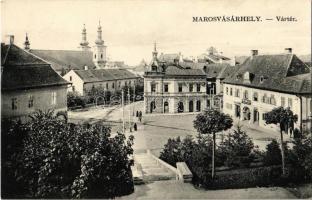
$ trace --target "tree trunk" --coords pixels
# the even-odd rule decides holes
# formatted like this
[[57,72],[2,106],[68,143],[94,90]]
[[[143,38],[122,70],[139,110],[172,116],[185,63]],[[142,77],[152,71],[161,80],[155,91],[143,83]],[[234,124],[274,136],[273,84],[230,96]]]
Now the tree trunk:
[[215,137],[215,133],[213,133],[213,142],[212,157],[212,179],[214,179],[215,171],[215,142],[216,138]]
[[281,148],[282,162],[282,172],[284,176],[285,174],[285,161],[284,150],[283,135],[282,130],[280,130],[281,138],[281,146],[280,144]]

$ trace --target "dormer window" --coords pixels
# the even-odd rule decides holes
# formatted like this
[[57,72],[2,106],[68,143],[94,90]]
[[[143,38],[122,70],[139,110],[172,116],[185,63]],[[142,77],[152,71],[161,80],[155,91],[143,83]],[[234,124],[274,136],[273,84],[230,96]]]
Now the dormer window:
[[152,71],[157,71],[157,66],[152,66]]
[[262,76],[260,76],[260,83],[263,83],[264,81],[264,77]]
[[246,83],[250,83],[251,81],[251,73],[249,73],[248,71],[244,73],[244,82]]

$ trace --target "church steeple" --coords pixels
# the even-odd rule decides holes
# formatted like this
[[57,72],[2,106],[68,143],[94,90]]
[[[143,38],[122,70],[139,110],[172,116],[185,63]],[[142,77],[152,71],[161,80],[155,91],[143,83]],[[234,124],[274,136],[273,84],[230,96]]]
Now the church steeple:
[[102,39],[102,28],[99,20],[99,23],[97,33],[98,33],[97,40],[95,42],[96,45],[103,45],[104,43],[104,41]]
[[88,46],[89,44],[87,41],[87,34],[85,26],[85,24],[83,25],[82,34],[82,40],[80,44],[80,48],[83,50],[88,50],[91,48]]
[[24,44],[24,48],[25,50],[29,50],[30,48],[30,43],[28,38],[28,34],[26,32],[26,36]]
[[99,20],[99,23],[97,33],[98,33],[97,38],[95,41],[95,44],[93,54],[93,61],[97,68],[104,68],[106,64],[107,61],[106,56],[106,46],[104,44],[104,40],[102,38],[102,28]]

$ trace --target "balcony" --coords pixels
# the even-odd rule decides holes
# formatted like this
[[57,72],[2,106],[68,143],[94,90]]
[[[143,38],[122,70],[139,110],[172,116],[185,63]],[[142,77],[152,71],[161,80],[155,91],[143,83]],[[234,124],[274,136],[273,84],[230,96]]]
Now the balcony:
[[242,99],[242,103],[241,101],[242,104],[251,105],[251,100],[247,99]]

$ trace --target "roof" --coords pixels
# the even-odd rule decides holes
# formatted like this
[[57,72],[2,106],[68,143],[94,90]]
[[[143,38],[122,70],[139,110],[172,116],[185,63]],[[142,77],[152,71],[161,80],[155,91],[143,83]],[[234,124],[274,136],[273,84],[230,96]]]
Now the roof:
[[2,77],[2,90],[10,90],[25,89],[42,87],[51,86],[61,85],[65,85],[70,84],[65,80],[52,69],[51,65],[38,57],[33,55],[13,44],[11,45],[1,45],[1,59],[3,68]]
[[217,78],[219,79],[223,79],[229,76],[239,69],[239,66],[234,66],[228,65],[224,67],[218,75]]
[[221,59],[222,60],[227,61],[231,59],[229,58],[228,58],[222,55],[218,54],[208,54],[205,53],[201,54],[199,57],[198,55],[198,60],[200,61],[204,61],[208,60],[214,63],[219,63]]
[[61,71],[63,69],[61,68],[68,69],[84,69],[84,66],[88,66],[90,68],[95,68],[95,66],[92,59],[93,59],[93,53],[90,51],[76,50],[78,51],[72,50],[39,50],[31,49],[30,52],[38,56],[48,62],[51,63],[53,69],[57,71]]
[[131,79],[138,78],[138,76],[126,69],[90,69],[88,70],[74,70],[81,79],[86,83],[98,82],[116,80],[127,79]]
[[201,69],[188,69],[180,68],[176,66],[172,65],[168,66],[167,66],[165,73],[165,76],[206,76],[205,72]]
[[[310,87],[312,86],[306,86],[307,82],[311,81],[311,77],[305,74],[309,73],[309,69],[296,55],[292,54],[280,54],[278,55],[259,55],[247,58],[243,64],[238,67],[239,68],[236,72],[225,78],[224,82],[230,84],[241,85],[268,90],[292,93],[305,93],[312,90],[310,89],[303,89],[306,87]],[[246,82],[246,74],[248,78]],[[264,81],[260,81],[261,78]]]

